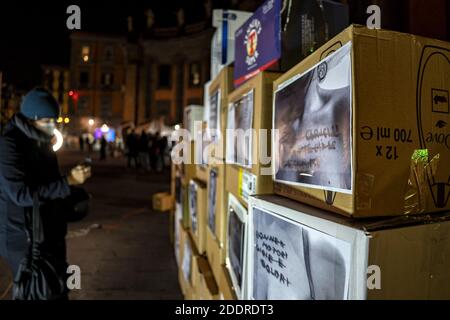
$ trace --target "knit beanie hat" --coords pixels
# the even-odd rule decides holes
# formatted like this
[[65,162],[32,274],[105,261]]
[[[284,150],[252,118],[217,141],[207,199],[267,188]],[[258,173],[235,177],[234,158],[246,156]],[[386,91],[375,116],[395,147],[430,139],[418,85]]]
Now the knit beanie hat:
[[59,117],[59,105],[55,98],[46,90],[42,88],[37,88],[28,92],[23,98],[21,106],[21,113],[27,118],[32,120],[36,120],[40,119],[47,118],[55,119]]

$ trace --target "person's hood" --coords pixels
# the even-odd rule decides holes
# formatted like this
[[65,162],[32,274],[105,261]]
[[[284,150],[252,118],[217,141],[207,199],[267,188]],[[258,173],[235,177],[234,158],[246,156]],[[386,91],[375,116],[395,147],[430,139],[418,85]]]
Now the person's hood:
[[31,124],[30,123],[26,117],[19,112],[20,113],[16,113],[10,121],[9,124],[10,127],[15,127],[17,128],[30,139],[36,140],[40,142],[49,144],[51,141],[52,137],[41,131],[35,127]]

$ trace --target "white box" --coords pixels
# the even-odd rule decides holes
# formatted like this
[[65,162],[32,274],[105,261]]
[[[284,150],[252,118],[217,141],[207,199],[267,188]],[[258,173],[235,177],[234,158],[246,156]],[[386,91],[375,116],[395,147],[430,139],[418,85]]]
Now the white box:
[[234,62],[235,46],[235,31],[253,14],[250,12],[231,10],[215,9],[213,12],[213,26],[217,29],[214,34],[211,45],[211,79],[215,79],[215,78],[223,67]]
[[275,195],[250,197],[248,228],[248,265],[246,273],[246,289],[248,299],[377,299],[450,299],[450,214],[382,219],[356,220],[330,213]]

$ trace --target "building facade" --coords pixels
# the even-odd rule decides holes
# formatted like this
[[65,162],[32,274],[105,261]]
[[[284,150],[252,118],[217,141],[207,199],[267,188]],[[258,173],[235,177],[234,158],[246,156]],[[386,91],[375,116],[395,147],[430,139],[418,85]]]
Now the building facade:
[[129,60],[127,65],[126,98],[124,120],[139,124],[163,118],[166,124],[175,124],[181,122],[185,105],[203,105],[203,91],[204,83],[209,79],[209,58],[212,33],[210,28],[194,34],[165,39],[148,39],[142,40],[137,44],[129,45]]
[[69,105],[70,77],[70,72],[68,67],[49,65],[42,65],[43,73],[43,87],[49,91],[59,103],[61,110],[61,116],[65,117],[69,116]]
[[119,126],[123,120],[125,96],[126,62],[126,38],[118,36],[94,34],[80,32],[76,32],[71,35],[70,88],[69,112],[73,120],[73,127],[84,129],[89,129],[93,122],[98,126],[105,124],[109,126]]

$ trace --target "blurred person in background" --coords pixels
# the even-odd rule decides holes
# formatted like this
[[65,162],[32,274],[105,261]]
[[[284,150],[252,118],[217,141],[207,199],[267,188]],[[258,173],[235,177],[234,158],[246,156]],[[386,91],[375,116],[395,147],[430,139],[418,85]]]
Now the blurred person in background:
[[126,143],[125,141],[127,152],[127,167],[131,169],[131,163],[133,160],[135,168],[139,167],[138,166],[138,158],[137,160],[138,152],[138,138],[136,134],[134,129],[131,129],[126,138]]

